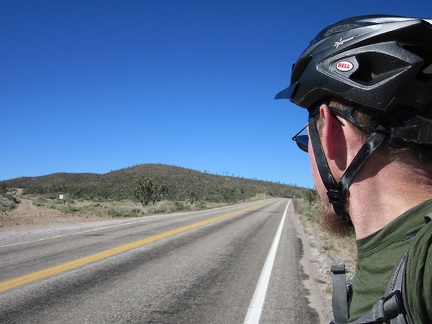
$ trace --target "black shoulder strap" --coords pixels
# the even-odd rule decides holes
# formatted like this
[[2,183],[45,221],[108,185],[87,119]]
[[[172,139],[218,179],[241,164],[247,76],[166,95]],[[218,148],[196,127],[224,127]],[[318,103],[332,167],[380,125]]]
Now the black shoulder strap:
[[[359,324],[382,323],[389,322],[393,324],[399,324],[412,323],[406,317],[403,298],[402,294],[405,290],[405,276],[406,264],[408,256],[408,251],[406,251],[397,266],[396,266],[386,289],[385,296],[376,303],[369,312],[351,324]],[[347,292],[347,288],[345,270],[345,265],[339,266],[332,266],[331,270],[333,274],[333,294],[332,303],[334,320],[333,324],[344,324],[348,323]]]
[[398,324],[409,323],[406,317],[402,292],[406,290],[404,289],[405,281],[405,272],[408,255],[408,251],[406,251],[397,266],[396,266],[386,289],[385,296],[376,303],[369,312],[353,323],[354,324],[382,323],[389,322],[393,324]]
[[334,320],[334,324],[346,324],[348,321],[348,314],[347,293],[347,289],[346,274],[345,265],[344,264],[340,265],[331,265],[332,279],[332,304]]

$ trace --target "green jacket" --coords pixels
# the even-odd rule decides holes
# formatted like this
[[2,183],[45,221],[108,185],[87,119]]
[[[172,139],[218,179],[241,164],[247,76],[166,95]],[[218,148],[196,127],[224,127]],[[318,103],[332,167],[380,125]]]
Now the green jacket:
[[407,263],[406,288],[409,312],[415,323],[432,323],[432,221],[427,226],[423,217],[432,212],[432,200],[428,200],[403,214],[378,232],[357,241],[358,258],[355,277],[352,283],[352,293],[349,305],[349,321],[351,322],[359,318],[370,310],[377,301],[383,297],[389,280],[394,268],[408,248],[410,249]]

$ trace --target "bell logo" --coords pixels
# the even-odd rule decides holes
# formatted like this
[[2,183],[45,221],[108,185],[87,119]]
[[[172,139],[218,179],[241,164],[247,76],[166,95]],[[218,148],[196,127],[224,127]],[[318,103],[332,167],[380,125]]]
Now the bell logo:
[[351,62],[345,61],[341,61],[336,64],[336,68],[340,71],[345,72],[352,70],[354,66]]

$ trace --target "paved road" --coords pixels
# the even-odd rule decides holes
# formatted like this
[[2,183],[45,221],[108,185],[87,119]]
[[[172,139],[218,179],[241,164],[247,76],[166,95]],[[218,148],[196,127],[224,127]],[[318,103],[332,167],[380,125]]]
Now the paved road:
[[204,211],[130,219],[68,232],[49,231],[20,237],[0,238],[0,323],[253,323],[318,323],[318,313],[308,306],[305,289],[302,283],[304,276],[299,261],[302,255],[302,245],[293,227],[292,202],[287,199],[273,199]]

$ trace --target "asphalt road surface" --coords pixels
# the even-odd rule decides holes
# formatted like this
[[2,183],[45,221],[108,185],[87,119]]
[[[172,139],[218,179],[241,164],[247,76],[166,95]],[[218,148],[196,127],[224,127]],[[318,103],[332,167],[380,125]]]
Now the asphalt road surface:
[[288,199],[273,199],[204,211],[155,216],[115,221],[73,230],[59,229],[0,239],[0,323],[237,323],[319,323],[318,313],[308,305],[306,290],[302,283],[304,276],[299,260],[302,256],[302,245],[293,226],[293,202]]

